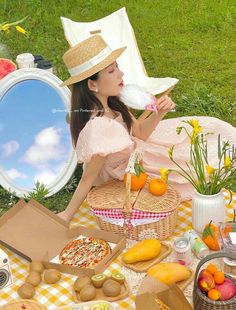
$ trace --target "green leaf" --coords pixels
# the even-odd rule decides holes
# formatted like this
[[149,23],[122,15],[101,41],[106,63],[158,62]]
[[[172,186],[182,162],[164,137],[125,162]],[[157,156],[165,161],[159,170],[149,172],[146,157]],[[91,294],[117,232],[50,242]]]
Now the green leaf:
[[218,136],[218,159],[222,158],[221,157],[221,147],[220,134]]
[[207,238],[208,234],[209,235],[214,239],[215,238],[213,229],[212,229],[210,225],[212,224],[208,224],[204,230],[203,233],[203,237],[204,239]]
[[236,183],[234,184],[233,184],[229,187],[227,188],[233,192],[236,192]]
[[139,164],[135,164],[135,168],[134,166],[136,176],[139,176],[140,174],[141,173]]
[[141,164],[137,163],[136,163],[134,167],[136,176],[138,176],[142,173],[145,173],[145,170]]
[[143,173],[145,173],[145,170],[143,166],[141,164],[140,167],[140,171]]

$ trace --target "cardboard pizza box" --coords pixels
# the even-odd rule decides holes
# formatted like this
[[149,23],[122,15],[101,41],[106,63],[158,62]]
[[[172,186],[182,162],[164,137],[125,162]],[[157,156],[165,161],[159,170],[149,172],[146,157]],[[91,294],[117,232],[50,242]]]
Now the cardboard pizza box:
[[[77,226],[69,230],[69,224],[48,209],[32,199],[27,203],[22,199],[0,218],[0,243],[30,261],[35,260],[43,261],[46,268],[55,268],[63,272],[76,275],[83,274],[90,276],[94,274],[103,272],[110,264],[122,251],[125,248],[126,242],[125,236],[123,235],[83,226]],[[88,237],[95,237],[99,239],[103,239],[113,244],[111,253],[104,258],[98,265],[93,268],[85,268],[71,267],[56,263],[50,261],[59,254],[66,244],[75,239],[81,235]]]
[[[193,310],[191,305],[184,295],[183,291],[176,285],[168,286],[158,281],[154,277],[146,276],[142,281],[139,288],[135,301],[135,305],[137,310],[141,310],[145,309],[156,310],[166,309],[171,310]],[[160,307],[160,302],[164,304]]]

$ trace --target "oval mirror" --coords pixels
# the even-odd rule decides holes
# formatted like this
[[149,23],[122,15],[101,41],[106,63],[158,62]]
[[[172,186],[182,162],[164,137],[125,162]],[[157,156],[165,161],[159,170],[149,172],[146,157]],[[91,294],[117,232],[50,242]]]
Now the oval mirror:
[[0,183],[2,187],[15,193],[20,197],[26,195],[33,190],[37,181],[45,185],[49,192],[47,196],[50,196],[60,190],[68,181],[76,168],[77,162],[75,153],[72,147],[69,126],[66,121],[66,117],[70,104],[70,90],[66,87],[58,87],[62,82],[59,78],[48,71],[34,68],[15,70],[0,81]]

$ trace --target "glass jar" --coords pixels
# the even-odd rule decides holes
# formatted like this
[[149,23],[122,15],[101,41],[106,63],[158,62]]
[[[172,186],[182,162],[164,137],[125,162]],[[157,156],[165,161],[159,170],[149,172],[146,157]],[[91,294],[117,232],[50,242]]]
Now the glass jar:
[[19,69],[24,68],[34,68],[34,56],[30,53],[22,53],[24,54],[19,54],[16,59],[17,64]]

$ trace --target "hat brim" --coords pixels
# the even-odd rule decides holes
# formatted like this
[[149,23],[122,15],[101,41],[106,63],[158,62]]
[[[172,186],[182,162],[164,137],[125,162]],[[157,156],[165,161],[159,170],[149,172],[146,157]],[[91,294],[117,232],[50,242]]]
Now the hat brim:
[[68,86],[81,81],[91,76],[105,68],[114,62],[123,52],[126,48],[127,47],[123,47],[113,51],[111,54],[98,64],[93,67],[90,69],[82,73],[75,76],[73,76],[68,79],[58,86]]

